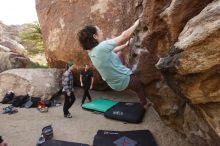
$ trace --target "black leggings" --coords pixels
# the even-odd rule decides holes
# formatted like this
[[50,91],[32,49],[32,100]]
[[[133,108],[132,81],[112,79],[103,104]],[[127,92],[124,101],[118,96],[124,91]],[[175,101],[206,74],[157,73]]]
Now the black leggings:
[[82,101],[82,103],[83,105],[87,96],[90,102],[91,101],[91,97],[89,93],[90,85],[87,85],[83,87],[84,89],[84,93]]
[[73,92],[72,91],[69,97],[67,94],[67,92],[64,92],[65,99],[63,109],[64,115],[67,115],[71,112],[68,111],[69,109],[73,104],[75,100],[75,96]]

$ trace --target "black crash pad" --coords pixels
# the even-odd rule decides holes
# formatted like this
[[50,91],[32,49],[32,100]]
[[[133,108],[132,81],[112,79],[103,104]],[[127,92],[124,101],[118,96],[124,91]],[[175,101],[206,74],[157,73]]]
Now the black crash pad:
[[105,117],[108,118],[117,120],[132,123],[140,123],[144,117],[145,111],[144,107],[139,103],[127,102],[120,102],[118,103],[106,111],[104,114]]
[[70,142],[58,140],[49,140],[45,142],[40,146],[90,146],[86,144],[85,144]]
[[154,138],[149,130],[145,130],[127,131],[114,131],[98,130],[93,142],[93,146],[157,146],[156,142],[155,142]]

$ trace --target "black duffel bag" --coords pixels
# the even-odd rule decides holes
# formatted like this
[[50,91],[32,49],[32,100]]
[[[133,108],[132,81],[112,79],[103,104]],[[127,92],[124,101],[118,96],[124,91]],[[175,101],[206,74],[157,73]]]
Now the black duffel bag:
[[46,141],[49,140],[51,140],[53,137],[53,130],[52,125],[49,125],[42,128],[42,134]]
[[10,104],[10,100],[11,102],[15,96],[15,93],[12,91],[8,91],[10,92],[7,92],[0,103],[5,104]]
[[29,99],[29,95],[24,95],[26,96],[20,95],[22,96],[15,96],[12,101],[12,106],[15,107],[23,107],[23,106]]

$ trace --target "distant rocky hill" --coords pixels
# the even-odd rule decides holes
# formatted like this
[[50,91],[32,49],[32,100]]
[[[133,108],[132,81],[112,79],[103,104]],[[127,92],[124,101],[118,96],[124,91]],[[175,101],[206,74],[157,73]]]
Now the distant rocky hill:
[[9,49],[9,51],[21,54],[23,54],[25,49],[22,45],[18,43],[19,39],[18,35],[20,31],[22,31],[24,27],[25,26],[19,25],[12,25],[8,26],[4,24],[1,21],[0,24],[0,45],[5,47]]
[[19,40],[18,35],[19,32],[23,30],[24,26],[23,28],[23,25],[9,25],[11,26],[6,25],[0,21],[0,34],[3,36],[10,38],[10,39],[18,41]]
[[22,32],[23,26],[21,25],[12,25],[8,26],[0,22],[0,72],[2,72],[2,71],[14,68],[24,68],[30,60],[26,57],[24,56],[25,48],[25,47],[18,42],[19,40],[19,39],[18,35],[21,30]]

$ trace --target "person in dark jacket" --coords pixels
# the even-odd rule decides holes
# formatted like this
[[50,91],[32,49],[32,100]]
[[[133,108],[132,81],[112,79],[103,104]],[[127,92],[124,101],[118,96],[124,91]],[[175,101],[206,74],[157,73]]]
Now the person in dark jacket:
[[94,79],[92,70],[89,68],[89,65],[85,65],[85,67],[80,73],[80,79],[81,87],[83,87],[84,91],[83,100],[82,98],[82,103],[83,105],[87,96],[90,102],[92,101],[91,97],[89,93],[89,89],[92,89],[93,87],[93,85]]
[[72,74],[73,67],[73,63],[68,63],[67,66],[67,70],[64,72],[62,80],[63,88],[62,90],[64,94],[65,98],[63,109],[65,119],[66,118],[72,118],[72,116],[70,112],[69,113],[69,109],[73,104],[75,100],[74,90],[73,85],[73,72]]

